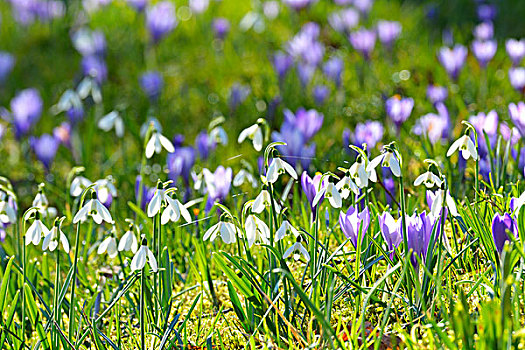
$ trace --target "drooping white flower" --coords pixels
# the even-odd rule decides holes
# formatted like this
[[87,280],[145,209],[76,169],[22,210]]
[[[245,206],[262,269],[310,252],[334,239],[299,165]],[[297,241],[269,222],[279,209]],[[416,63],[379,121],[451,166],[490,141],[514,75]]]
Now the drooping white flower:
[[471,157],[475,160],[478,160],[478,153],[473,141],[469,136],[470,135],[465,134],[454,142],[451,146],[447,152],[447,157],[449,157],[453,154],[458,150],[460,151],[464,159],[467,160]]
[[70,191],[71,196],[75,197],[79,197],[87,187],[89,187],[92,183],[90,180],[82,176],[78,176],[73,179],[73,180],[71,184]]
[[245,225],[246,237],[248,242],[248,246],[251,247],[257,241],[261,242],[265,244],[269,244],[270,232],[268,226],[260,219],[254,215],[248,215]]
[[157,262],[155,256],[147,246],[147,242],[144,238],[141,246],[134,256],[131,263],[130,267],[132,271],[142,270],[147,262],[148,262],[153,272],[158,272]]
[[68,253],[70,249],[69,242],[66,235],[62,231],[59,225],[55,224],[51,230],[44,237],[42,248],[44,250],[54,251],[58,246],[60,241],[65,252]]
[[336,185],[336,189],[340,192],[341,196],[343,199],[347,199],[350,193],[351,192],[352,192],[357,195],[359,194],[359,189],[355,183],[349,175],[345,175]]
[[162,150],[163,147],[168,153],[172,153],[176,150],[173,145],[169,139],[164,136],[159,132],[154,132],[151,137],[146,146],[145,152],[146,158],[151,158],[155,152],[156,153],[159,154]]
[[119,138],[123,137],[124,133],[124,124],[122,119],[120,115],[117,111],[112,111],[100,119],[97,124],[100,129],[107,132],[114,128],[116,134]]
[[434,218],[438,217],[442,209],[443,200],[448,208],[452,216],[459,216],[454,200],[451,196],[448,190],[446,192],[440,189],[435,192],[435,196],[431,206],[431,214]]
[[262,150],[263,142],[263,136],[262,129],[260,125],[256,123],[256,124],[253,125],[243,130],[239,135],[238,139],[238,143],[242,143],[246,138],[248,138],[252,140],[253,146],[256,151],[260,151]]
[[111,177],[110,178],[100,179],[95,182],[95,188],[97,192],[98,198],[102,203],[107,203],[108,200],[110,196],[110,194],[112,198],[117,197],[117,191],[115,186]]
[[241,169],[236,175],[233,180],[233,184],[236,188],[237,187],[241,186],[246,180],[249,184],[251,184],[253,188],[257,188],[257,181],[253,175],[248,171],[245,169]]
[[299,237],[300,235],[299,231],[292,225],[287,220],[283,220],[282,224],[281,225],[277,231],[275,237],[275,241],[279,241],[285,237],[287,232],[291,232],[295,237]]
[[84,222],[90,215],[96,223],[100,224],[104,221],[112,225],[114,222],[108,209],[98,200],[95,192],[93,192],[92,197],[77,213],[73,219],[73,223],[75,224],[81,221]]
[[165,196],[165,200],[166,200],[168,204],[161,217],[161,224],[164,225],[169,221],[175,222],[179,221],[181,215],[188,223],[192,222],[192,217],[187,209],[178,199],[174,199],[168,196]]
[[45,236],[49,233],[49,229],[45,225],[40,219],[40,214],[37,210],[35,213],[35,219],[32,224],[27,230],[25,234],[25,245],[29,245],[31,244],[38,245],[43,236]]
[[228,137],[226,131],[220,126],[216,126],[209,132],[209,136],[211,140],[218,144],[227,145],[228,143]]
[[414,185],[417,186],[423,184],[429,189],[435,186],[440,187],[442,183],[442,181],[439,177],[429,170],[429,171],[426,172],[418,176],[414,182]]
[[[270,193],[266,190],[262,190],[258,196],[256,198],[252,204],[251,210],[255,213],[259,214],[263,212],[266,208],[270,208],[271,206],[271,198]],[[280,213],[281,209],[280,205],[274,199],[274,204],[276,212]]]
[[166,192],[161,183],[159,183],[153,197],[152,198],[149,203],[147,209],[147,213],[148,217],[152,217],[158,214],[166,200],[166,196],[165,192]]
[[133,230],[132,226],[121,238],[119,242],[118,249],[118,251],[132,251],[132,253],[136,253],[138,249],[138,241],[133,231]]
[[42,216],[43,217],[48,217],[52,218],[56,216],[57,212],[56,208],[52,207],[49,207],[49,202],[42,188],[40,188],[34,199],[32,203],[32,206],[38,208],[38,210]]
[[218,223],[210,227],[205,233],[203,239],[205,241],[209,239],[213,242],[219,233],[224,243],[228,244],[236,242],[236,236],[237,228],[234,224],[227,222],[219,221]]
[[359,157],[353,165],[349,168],[349,173],[351,177],[359,188],[363,188],[368,187],[369,181],[376,182],[377,180],[377,175],[374,167],[368,170],[367,171],[368,160],[363,158],[364,157]]
[[320,189],[317,193],[313,200],[312,205],[314,207],[316,206],[323,197],[329,200],[330,204],[335,208],[340,208],[342,204],[342,199],[340,194],[336,187],[333,183],[328,183],[328,185]]
[[279,158],[273,158],[271,163],[268,169],[266,177],[268,182],[275,183],[281,174],[287,173],[293,178],[297,180],[298,176],[295,170],[291,165]]
[[85,99],[89,96],[91,96],[94,102],[98,104],[102,102],[102,94],[100,90],[99,85],[92,77],[88,76],[83,79],[78,86],[77,89],[78,96],[82,99]]
[[17,219],[16,216],[16,212],[14,208],[12,206],[7,199],[5,199],[0,201],[0,223],[5,224],[11,224],[15,223]]
[[301,253],[303,256],[307,263],[308,262],[310,261],[310,256],[307,250],[302,244],[302,240],[300,236],[299,236],[296,241],[292,246],[287,249],[283,255],[283,258],[286,259],[292,255],[293,254],[295,261],[299,260]]
[[366,169],[369,172],[374,169],[375,169],[380,163],[382,167],[389,167],[393,174],[397,177],[401,177],[401,170],[400,166],[399,161],[393,152],[387,150],[383,152],[378,156],[371,161],[369,163]]
[[97,250],[97,254],[101,255],[107,252],[108,256],[112,258],[116,257],[118,253],[117,248],[117,244],[116,239],[112,236],[108,236],[110,237],[105,238],[100,244]]

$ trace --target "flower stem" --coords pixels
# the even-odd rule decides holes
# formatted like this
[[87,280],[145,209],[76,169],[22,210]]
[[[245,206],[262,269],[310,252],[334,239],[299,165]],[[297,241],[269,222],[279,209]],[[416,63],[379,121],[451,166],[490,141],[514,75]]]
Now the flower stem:
[[146,267],[145,266],[142,268],[141,275],[141,284],[140,305],[140,326],[141,346],[141,350],[145,350],[146,349],[145,344],[145,322],[144,317],[145,313],[144,308],[145,310],[145,290],[146,286],[145,271]]
[[56,269],[54,297],[54,312],[55,328],[55,332],[54,336],[55,336],[54,342],[55,342],[56,349],[59,349],[59,328],[60,324],[59,311],[59,307],[58,303],[60,290],[59,286],[60,280],[60,252],[57,246],[56,251]]
[[79,247],[80,237],[80,228],[81,224],[80,221],[77,226],[75,241],[75,253],[73,263],[73,273],[71,283],[71,295],[70,299],[69,322],[69,340],[71,344],[73,340],[74,319],[75,315],[75,291],[76,283],[77,267]]

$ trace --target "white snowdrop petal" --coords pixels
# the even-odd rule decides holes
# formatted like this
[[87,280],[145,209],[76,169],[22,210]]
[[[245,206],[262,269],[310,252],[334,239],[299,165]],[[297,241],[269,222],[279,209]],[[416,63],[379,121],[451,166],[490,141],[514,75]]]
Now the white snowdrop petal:
[[145,154],[148,159],[152,157],[155,151],[155,147],[156,139],[153,135],[148,142],[145,150]]

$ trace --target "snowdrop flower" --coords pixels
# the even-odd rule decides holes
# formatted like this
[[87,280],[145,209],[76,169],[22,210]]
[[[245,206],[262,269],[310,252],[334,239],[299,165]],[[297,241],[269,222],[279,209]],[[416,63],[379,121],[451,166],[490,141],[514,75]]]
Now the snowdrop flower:
[[271,183],[275,183],[280,175],[286,172],[293,178],[297,180],[298,176],[295,170],[291,165],[279,158],[272,158],[272,162],[268,168],[267,175],[267,180]]
[[227,222],[219,221],[218,223],[210,227],[205,233],[203,239],[205,241],[209,239],[210,241],[214,241],[219,233],[224,243],[228,244],[236,242],[236,232],[237,228],[234,224]]
[[70,188],[70,192],[71,196],[75,197],[79,197],[87,187],[89,187],[92,183],[90,180],[82,176],[77,176],[72,182]]
[[226,131],[220,126],[216,126],[210,131],[209,136],[210,139],[217,144],[227,145],[228,143],[228,137]]
[[160,212],[162,206],[166,201],[166,192],[163,186],[162,182],[159,181],[154,195],[148,205],[147,209],[147,213],[148,217],[152,217],[156,215]]
[[281,225],[277,231],[275,235],[275,241],[278,241],[284,238],[287,232],[291,232],[295,237],[301,236],[300,235],[299,231],[286,220],[283,220],[282,224]]
[[91,96],[94,102],[98,104],[102,102],[102,95],[98,84],[94,78],[87,76],[80,83],[77,88],[77,94],[81,99],[85,99],[89,96]]
[[351,178],[355,181],[356,185],[360,188],[368,187],[369,180],[373,182],[377,182],[377,176],[375,168],[368,169],[367,164],[369,163],[367,159],[361,155],[359,155],[355,163],[350,167],[349,172]]
[[104,221],[112,225],[114,222],[109,211],[97,198],[96,192],[92,192],[91,198],[76,214],[73,219],[73,223],[84,222],[90,215],[96,223],[100,224]]
[[109,236],[101,242],[97,250],[97,254],[101,255],[107,252],[108,256],[112,258],[116,257],[118,253],[116,240],[113,236]]
[[245,224],[246,237],[248,242],[248,246],[251,248],[256,241],[261,242],[265,244],[269,244],[270,231],[267,225],[260,219],[254,215],[248,215]]
[[37,207],[42,217],[50,217],[52,218],[56,216],[57,212],[56,208],[52,207],[49,207],[49,203],[47,197],[44,192],[43,189],[44,184],[40,184],[39,186],[39,190],[32,203],[32,207]]
[[333,183],[328,183],[328,185],[320,189],[314,199],[312,204],[315,207],[322,197],[327,198],[332,206],[332,207],[336,208],[340,208],[342,204],[342,202],[341,195],[336,187]]
[[151,158],[155,152],[156,153],[159,154],[162,150],[163,147],[168,153],[172,153],[176,150],[173,145],[169,139],[164,136],[159,132],[154,132],[151,137],[146,146],[145,152],[146,158]]
[[263,142],[263,134],[261,125],[258,123],[255,124],[241,131],[238,138],[238,143],[241,143],[247,138],[251,139],[254,149],[258,152],[262,150]]
[[359,189],[349,174],[346,174],[336,185],[336,189],[340,192],[341,196],[343,199],[347,199],[350,193],[351,192],[352,192],[357,195],[359,194]]
[[35,219],[32,224],[28,229],[25,236],[26,237],[25,241],[25,245],[29,245],[31,244],[38,245],[42,237],[47,235],[49,233],[49,229],[44,225],[40,219],[40,214],[37,210],[35,213]]
[[108,132],[112,129],[115,129],[116,136],[120,138],[124,136],[124,124],[122,119],[120,115],[117,111],[112,111],[106,115],[101,118],[98,122],[98,127],[104,131]]
[[240,186],[246,181],[254,188],[258,187],[257,186],[257,181],[253,175],[249,171],[245,169],[241,169],[236,175],[233,180],[233,184],[236,188]]
[[190,214],[186,207],[177,199],[174,199],[168,196],[165,196],[165,200],[166,200],[168,204],[161,217],[161,224],[164,225],[169,221],[175,222],[179,221],[181,216],[189,223],[193,221]]
[[451,146],[447,152],[447,157],[449,157],[457,151],[455,150],[460,150],[464,159],[467,160],[471,157],[475,160],[478,160],[478,153],[476,147],[468,134],[465,134],[454,142]]
[[115,186],[114,186],[112,177],[109,177],[104,179],[100,179],[95,182],[95,187],[97,194],[98,198],[101,202],[105,204],[109,202],[110,204],[110,200],[114,197],[117,197],[117,191]]
[[443,201],[445,201],[446,205],[453,216],[459,216],[454,200],[447,189],[446,193],[442,188],[435,192],[435,196],[431,206],[431,215],[436,219],[440,214],[442,207]]
[[121,238],[118,245],[118,251],[131,251],[135,254],[137,252],[138,248],[138,241],[133,231],[133,225],[130,225],[129,229],[128,230]]
[[[252,204],[251,211],[258,214],[262,213],[266,208],[272,207],[271,206],[271,197],[268,191],[266,190],[262,190],[258,196],[256,198]],[[277,213],[280,213],[281,208],[279,204],[274,199],[274,206],[276,210]]]
[[389,167],[393,174],[397,177],[401,177],[401,170],[399,161],[391,148],[383,148],[382,154],[373,159],[368,165],[366,169],[369,173],[373,169],[375,169],[380,163],[384,167]]
[[296,261],[300,259],[300,254],[302,254],[307,263],[308,262],[310,261],[310,256],[307,250],[302,244],[302,237],[297,235],[296,240],[296,241],[291,247],[287,249],[283,255],[283,259],[287,259],[289,257],[294,253],[294,258]]
[[144,237],[140,248],[135,255],[132,260],[130,267],[132,271],[143,270],[147,260],[153,272],[157,272],[158,268],[157,267],[157,262],[155,256],[147,246],[147,241]]
[[428,171],[418,176],[414,182],[414,185],[417,186],[423,184],[429,189],[435,186],[440,187],[442,183],[442,181],[439,176],[435,175],[432,171],[428,170]]
[[2,193],[2,200],[0,200],[0,223],[4,224],[4,225],[8,224],[12,224],[16,222],[17,221],[16,212],[14,208],[9,202],[9,200],[4,196],[6,195]]
[[42,248],[44,250],[54,251],[58,246],[60,241],[65,252],[69,253],[70,248],[68,239],[61,229],[61,224],[62,220],[56,219],[53,227],[44,238]]

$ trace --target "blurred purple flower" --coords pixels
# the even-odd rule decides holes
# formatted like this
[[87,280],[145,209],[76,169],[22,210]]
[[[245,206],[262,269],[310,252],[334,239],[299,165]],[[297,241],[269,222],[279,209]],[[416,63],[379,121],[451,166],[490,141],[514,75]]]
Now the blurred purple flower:
[[13,68],[15,63],[15,59],[14,56],[9,53],[0,51],[0,83],[6,80]]
[[339,87],[341,83],[341,77],[344,67],[344,63],[342,59],[336,56],[335,56],[331,58],[323,65],[323,72],[326,77],[330,79]]
[[242,84],[238,83],[234,83],[230,89],[229,103],[230,109],[234,110],[245,101],[250,94],[251,92],[251,88],[247,85]]
[[366,235],[370,222],[370,214],[367,206],[363,211],[359,212],[357,208],[351,205],[346,213],[340,212],[339,221],[340,226],[342,231],[346,237],[350,239],[355,248],[357,247],[358,243],[362,242],[362,238]]
[[303,108],[299,108],[295,114],[286,108],[284,111],[285,120],[283,124],[288,124],[291,128],[295,128],[299,130],[304,137],[306,143],[319,131],[322,126],[324,117],[322,113],[320,113],[314,109],[306,110]]
[[520,132],[518,128],[514,127],[511,129],[507,123],[501,123],[500,126],[500,132],[503,139],[507,142],[510,140],[511,146],[513,146],[518,143],[521,138]]
[[170,2],[166,1],[162,1],[157,3],[146,11],[146,25],[150,33],[152,39],[156,44],[164,37],[168,34],[173,31],[177,24],[177,20],[175,14],[175,9],[174,5]]
[[208,199],[206,205],[206,212],[209,212],[213,206],[215,202],[222,202],[228,195],[230,190],[232,179],[232,168],[225,168],[221,165],[222,166],[217,167],[214,173],[212,173],[207,169],[203,170],[204,179],[206,186],[206,190],[208,195]]
[[225,18],[215,18],[212,23],[212,26],[215,37],[219,39],[223,39],[226,37],[230,30],[230,22]]
[[504,246],[507,241],[511,242],[509,237],[509,233],[513,235],[517,238],[518,234],[517,228],[515,223],[509,214],[505,213],[503,216],[498,213],[496,213],[492,221],[492,232],[493,238],[497,251],[501,254],[503,250]]
[[209,137],[208,133],[205,131],[201,131],[197,136],[195,140],[195,147],[203,160],[207,159],[211,151],[213,151],[216,147],[216,143],[213,139]]
[[127,0],[127,3],[137,11],[139,12],[143,12],[145,10],[147,3],[148,5],[148,0]]
[[313,67],[317,66],[322,60],[325,50],[324,45],[318,41],[320,30],[319,24],[313,22],[309,22],[304,24],[299,33],[296,34],[287,44],[287,52],[296,60]]
[[443,103],[437,103],[436,107],[438,111],[438,114],[433,113],[429,113],[419,118],[416,122],[413,128],[413,133],[417,135],[425,135],[434,146],[438,141],[447,139],[449,135],[450,124],[450,120],[448,111]]
[[373,0],[353,0],[353,4],[361,13],[366,14],[370,11],[373,5]]
[[53,129],[53,137],[61,144],[68,148],[71,148],[71,125],[67,122],[63,122],[58,126]]
[[401,126],[408,118],[412,112],[414,105],[414,100],[411,98],[402,98],[396,95],[386,100],[385,105],[386,112],[389,118],[393,121],[396,126],[398,130]]
[[479,24],[474,28],[473,33],[474,37],[478,40],[482,41],[486,41],[492,39],[494,34],[494,30],[492,22],[487,21]]
[[508,73],[510,82],[514,89],[518,91],[523,93],[523,91],[525,87],[525,68],[521,67],[512,67],[514,68],[510,68]]
[[82,68],[84,76],[89,76],[95,79],[97,83],[101,84],[107,80],[107,67],[105,62],[103,58],[98,56],[92,55],[83,57],[82,62]]
[[354,133],[348,132],[348,140],[344,141],[346,148],[350,143],[350,138],[353,145],[361,147],[363,143],[366,143],[368,149],[372,149],[382,140],[384,131],[383,125],[377,121],[371,121],[369,120],[363,123],[359,123],[356,125]]
[[359,12],[358,12],[352,8],[348,8],[331,13],[328,19],[329,24],[331,25],[333,29],[341,33],[347,34],[359,24]]
[[390,21],[380,20],[377,24],[377,31],[380,42],[388,47],[392,46],[393,42],[398,38],[402,31],[402,27],[400,23],[395,21]]
[[169,178],[176,183],[179,177],[183,177],[182,178],[186,186],[190,185],[189,184],[189,179],[191,170],[195,162],[196,155],[195,148],[187,146],[185,147],[178,145],[174,143],[175,147],[175,152],[167,154],[167,165],[169,173],[168,174]]
[[280,51],[278,51],[273,55],[272,60],[272,64],[275,70],[279,77],[279,79],[283,79],[292,66],[293,64],[293,58],[287,54]]
[[193,13],[198,14],[200,14],[204,12],[208,9],[209,5],[209,0],[190,0],[189,2],[189,6]]
[[436,104],[445,101],[448,95],[447,87],[443,87],[430,84],[427,88],[427,97],[431,103],[435,105]]
[[283,3],[290,7],[291,8],[297,11],[297,10],[301,10],[309,6],[315,2],[317,0],[283,0]]
[[58,151],[59,141],[52,136],[48,134],[44,134],[39,137],[30,137],[30,143],[31,147],[37,158],[42,163],[48,171],[56,155],[57,149]]
[[151,188],[142,183],[142,179],[140,175],[139,174],[136,178],[135,185],[135,194],[137,202],[139,199],[139,193],[142,185],[142,193],[140,206],[142,210],[145,210],[155,193],[156,189],[155,187]]
[[43,106],[43,102],[38,91],[38,90],[31,88],[20,91],[10,102],[12,116],[12,120],[15,131],[16,138],[19,139],[28,133],[33,125],[37,123],[41,116]]
[[300,62],[299,62],[296,67],[298,76],[302,86],[305,87],[309,84],[312,78],[316,68],[316,66],[311,65]]
[[315,103],[319,106],[323,105],[326,101],[330,94],[330,89],[325,85],[317,85],[313,88],[312,92]]
[[497,11],[496,6],[489,4],[482,4],[477,7],[477,12],[478,18],[482,21],[491,21],[495,18]]
[[521,62],[525,56],[525,39],[518,40],[514,39],[508,39],[506,42],[506,49],[507,53],[511,60],[514,66],[518,66]]
[[525,103],[521,101],[516,104],[514,103],[510,103],[508,107],[508,109],[511,120],[519,131],[523,138],[524,136],[525,138]]
[[497,45],[496,41],[492,40],[484,41],[475,40],[472,44],[472,50],[474,55],[478,61],[481,67],[485,67],[488,63],[494,56],[497,50]]
[[293,166],[297,168],[298,160],[304,170],[308,169],[312,159],[315,157],[315,151],[316,147],[315,142],[307,146],[304,134],[297,128],[292,125],[285,123],[283,123],[279,132],[275,131],[272,134],[272,138],[274,142],[278,141],[287,143],[285,146],[278,146],[279,151],[285,160]]
[[106,42],[104,34],[102,31],[95,30],[93,31],[89,29],[85,28],[81,28],[75,32],[72,36],[72,41],[74,46],[79,53],[83,56],[98,56],[102,58],[106,52]]
[[142,74],[139,79],[140,85],[145,94],[147,95],[150,100],[154,101],[158,99],[162,91],[164,83],[162,75],[156,71],[149,71]]
[[376,34],[373,30],[361,29],[350,33],[349,38],[351,44],[355,50],[359,52],[368,60],[370,57],[370,55],[374,48],[376,40]]
[[452,49],[447,47],[442,47],[438,54],[438,59],[449,75],[453,80],[457,80],[459,74],[465,63],[468,52],[467,48],[464,45],[456,44]]
[[394,258],[394,251],[399,245],[402,241],[401,226],[401,220],[395,220],[389,212],[385,212],[378,217],[380,231],[386,243],[387,243],[388,251],[391,251],[390,258]]

